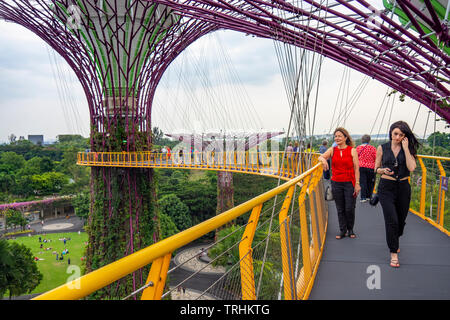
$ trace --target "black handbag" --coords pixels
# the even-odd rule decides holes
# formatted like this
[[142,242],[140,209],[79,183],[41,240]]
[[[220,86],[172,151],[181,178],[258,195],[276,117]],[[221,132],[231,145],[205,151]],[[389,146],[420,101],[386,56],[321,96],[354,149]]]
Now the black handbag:
[[377,205],[379,201],[379,197],[377,193],[373,193],[371,196],[370,201],[369,199],[369,204],[373,206],[376,206]]

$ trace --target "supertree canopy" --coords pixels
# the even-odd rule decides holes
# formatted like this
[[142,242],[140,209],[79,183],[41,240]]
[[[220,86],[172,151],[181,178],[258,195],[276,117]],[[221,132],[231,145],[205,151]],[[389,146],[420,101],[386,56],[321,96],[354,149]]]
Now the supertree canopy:
[[[132,132],[147,132],[150,126],[151,112],[151,102],[157,85],[165,69],[181,51],[198,38],[215,29],[209,23],[187,19],[182,19],[165,6],[143,1],[73,0],[44,0],[30,1],[0,1],[0,17],[19,24],[32,31],[45,41],[64,58],[74,71],[80,81],[86,95],[90,112],[92,129],[106,134],[92,142],[95,149],[114,150],[134,151],[138,143],[140,149],[150,144]],[[122,121],[128,139],[114,139],[110,131]]]

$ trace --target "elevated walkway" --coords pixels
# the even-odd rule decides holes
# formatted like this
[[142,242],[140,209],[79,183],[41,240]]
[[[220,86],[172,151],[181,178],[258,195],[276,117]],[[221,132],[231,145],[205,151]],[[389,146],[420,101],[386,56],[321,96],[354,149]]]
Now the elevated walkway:
[[[356,210],[355,229],[356,239],[345,238],[337,241],[335,237],[339,230],[336,209],[333,201],[328,202],[329,212],[329,222],[324,252],[315,282],[309,298],[313,300],[336,299],[342,300],[357,299],[405,299],[409,300],[420,299],[450,299],[450,237],[414,214],[410,212],[406,221],[405,233],[400,239],[400,245],[401,251],[399,255],[400,268],[396,269],[389,266],[390,254],[386,244],[383,213],[380,205],[373,207],[366,203],[360,203],[358,198]],[[371,284],[376,284],[372,280],[378,267],[380,278],[380,289],[369,289],[367,285],[368,279]]]
[[[204,290],[205,296],[221,299],[263,300],[282,299],[290,300],[301,299],[450,299],[450,234],[448,230],[448,211],[447,174],[441,161],[450,161],[450,158],[426,156],[419,156],[420,170],[410,179],[415,199],[421,199],[411,206],[404,235],[401,240],[400,269],[394,269],[389,266],[390,255],[385,240],[384,221],[380,205],[374,208],[367,203],[357,203],[355,230],[357,238],[334,239],[338,229],[336,209],[334,202],[325,203],[321,164],[317,163],[317,155],[285,155],[281,153],[270,153],[268,163],[264,161],[261,153],[224,154],[220,153],[188,154],[188,159],[193,156],[206,161],[189,163],[159,154],[145,153],[78,153],[77,164],[87,166],[110,167],[166,168],[229,171],[277,177],[287,181],[281,185],[201,223],[122,258],[35,298],[39,300],[52,299],[80,299],[150,264],[151,268],[146,283],[125,298],[136,297],[145,300],[160,300],[163,295],[167,277],[170,273],[175,283],[170,283],[171,289],[181,286],[189,288],[196,284],[196,290]],[[222,227],[249,212],[248,222],[219,240],[215,245],[233,235],[234,241],[221,246],[214,259],[226,257],[227,273],[216,281],[216,275],[210,274],[206,282],[200,283],[195,275],[181,268],[175,275],[173,267],[169,270],[172,253],[198,239],[203,235]],[[259,266],[266,251],[271,260],[264,264],[265,269],[258,275]],[[434,200],[433,218],[426,217],[425,213],[431,212],[427,202],[432,196]],[[438,170],[426,170],[435,160]],[[258,279],[262,279],[261,292],[256,285]],[[79,285],[80,290],[71,290],[74,284]],[[277,215],[279,221],[272,223],[272,218]],[[215,281],[213,286],[207,286],[211,281]],[[222,294],[225,287],[227,295]],[[262,209],[267,202],[268,208]]]

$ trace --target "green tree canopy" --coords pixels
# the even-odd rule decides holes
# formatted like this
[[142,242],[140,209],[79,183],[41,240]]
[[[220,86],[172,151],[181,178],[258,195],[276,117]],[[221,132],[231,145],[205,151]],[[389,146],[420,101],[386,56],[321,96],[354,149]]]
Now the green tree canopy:
[[23,156],[11,151],[7,151],[9,152],[5,152],[1,153],[0,158],[0,171],[5,171],[3,172],[11,173],[15,172],[24,167],[25,164],[25,160]]
[[42,279],[42,275],[39,271],[32,253],[30,249],[24,245],[13,242],[8,243],[6,240],[0,240],[0,293],[2,297],[7,290],[11,299],[12,296],[17,296],[31,292],[37,287]]
[[83,192],[81,193],[80,193],[72,200],[72,204],[74,208],[75,214],[86,221],[89,215],[90,209],[90,196],[88,192]]
[[159,218],[159,220],[161,228],[161,240],[169,237],[179,232],[179,231],[177,227],[171,218],[171,217],[166,214],[162,213],[160,213]]
[[54,163],[53,162],[49,157],[40,157],[36,156],[27,161],[26,162],[23,168],[19,170],[18,175],[29,175],[40,174],[53,171],[54,167]]
[[450,149],[450,134],[446,133],[442,133],[438,131],[439,132],[435,132],[428,137],[427,140],[428,144],[431,146],[435,145],[436,146],[442,147],[446,149]]
[[8,227],[12,227],[21,226],[23,230],[25,226],[28,222],[21,212],[13,209],[9,209],[5,211],[6,222],[6,226]]
[[192,226],[192,220],[190,215],[189,208],[174,194],[171,194],[164,196],[158,201],[158,205],[160,210],[160,213],[168,215],[172,219],[176,226],[180,231],[184,230]]

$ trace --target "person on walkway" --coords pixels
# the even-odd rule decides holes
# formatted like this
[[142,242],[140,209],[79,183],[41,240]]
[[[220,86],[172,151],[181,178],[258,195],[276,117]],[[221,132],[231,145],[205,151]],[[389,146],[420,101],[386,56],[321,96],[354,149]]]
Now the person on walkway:
[[375,175],[374,170],[375,166],[376,154],[377,151],[375,147],[369,144],[371,139],[370,135],[366,134],[362,136],[362,144],[357,147],[356,150],[358,155],[359,163],[360,176],[361,192],[361,202],[366,202],[370,200],[373,190],[375,182]]
[[375,167],[375,172],[381,175],[378,190],[379,201],[382,207],[385,223],[386,238],[387,244],[391,254],[390,266],[396,268],[400,266],[398,256],[399,250],[399,237],[403,235],[406,219],[409,209],[411,194],[411,187],[408,180],[410,173],[415,170],[416,164],[417,150],[420,145],[407,123],[403,121],[397,121],[391,125],[389,132],[389,137],[390,141],[378,147],[376,156]]
[[359,178],[359,163],[357,153],[354,147],[354,143],[350,135],[346,129],[339,127],[334,132],[334,139],[337,146],[329,148],[325,153],[321,155],[318,159],[322,163],[324,171],[329,169],[328,160],[331,159],[331,185],[333,197],[335,201],[337,210],[340,232],[335,239],[341,239],[347,235],[351,238],[355,238],[356,236],[353,229],[355,220],[355,210],[356,198],[361,189]]
[[[322,154],[326,152],[328,148],[328,141],[323,139],[322,144],[319,148],[319,153]],[[324,179],[329,180],[330,178],[330,169],[323,171],[323,175]],[[331,167],[331,162],[332,161],[328,160],[328,167]]]
[[298,141],[297,140],[294,144],[293,150],[295,163],[295,167],[297,167],[298,160],[300,159],[299,154],[300,156],[300,149]]
[[172,152],[170,147],[167,146],[166,149],[167,147],[167,159],[170,160],[171,158],[171,152]]
[[292,154],[294,151],[294,149],[291,142],[290,142],[287,147],[286,150],[286,156],[287,158],[291,158]]

